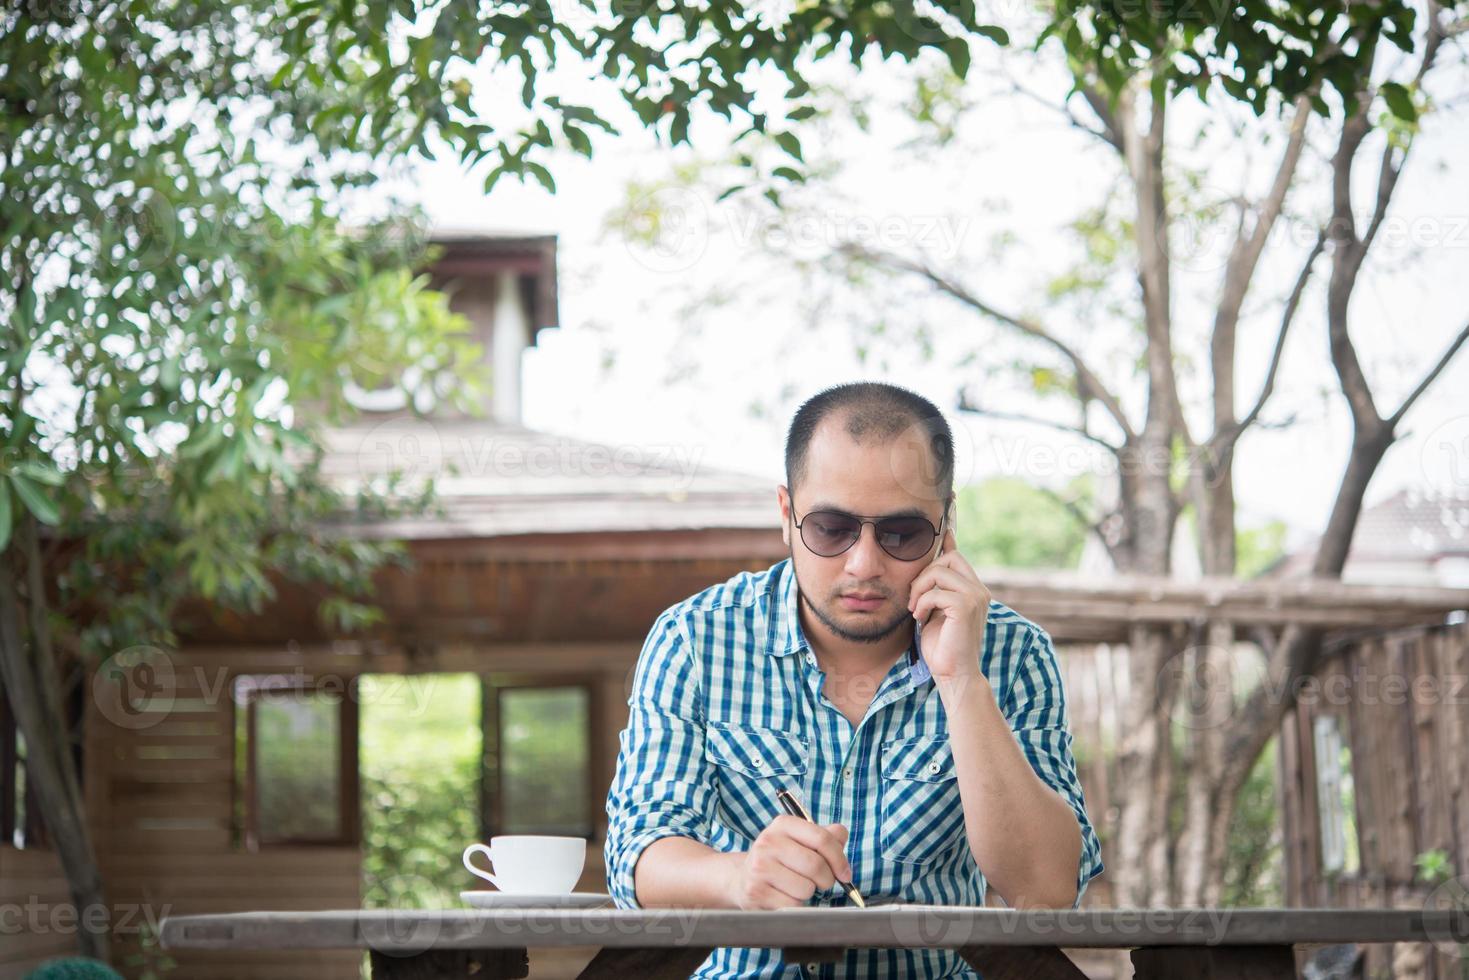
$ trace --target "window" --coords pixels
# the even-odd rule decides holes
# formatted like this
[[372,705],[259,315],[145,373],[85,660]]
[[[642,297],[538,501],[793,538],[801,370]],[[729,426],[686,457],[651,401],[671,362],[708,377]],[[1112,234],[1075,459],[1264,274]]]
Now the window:
[[4,689],[0,686],[0,845],[22,848],[33,848],[46,845],[43,821],[36,794],[28,789],[26,763],[27,749],[24,737],[19,732]]
[[594,837],[596,800],[593,791],[591,736],[593,729],[593,686],[589,683],[551,682],[525,679],[491,678],[485,682],[485,776],[483,788],[486,836],[518,833]]
[[1331,715],[1319,715],[1314,718],[1314,754],[1316,766],[1318,808],[1320,819],[1322,871],[1343,874],[1356,874],[1360,869],[1359,844],[1355,820],[1356,812],[1350,742],[1343,735],[1344,720]]
[[237,820],[240,842],[251,851],[263,845],[292,844],[355,845],[360,839],[356,684],[303,683],[300,678],[279,676],[246,676],[235,679]]

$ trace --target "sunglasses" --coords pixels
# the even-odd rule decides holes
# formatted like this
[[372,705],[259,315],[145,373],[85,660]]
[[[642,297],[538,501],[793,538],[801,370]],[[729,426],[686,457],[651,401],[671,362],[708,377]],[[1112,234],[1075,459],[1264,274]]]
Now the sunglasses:
[[[924,517],[906,516],[869,518],[833,510],[807,512],[804,519],[794,523],[805,546],[816,555],[823,557],[836,557],[849,549],[859,540],[863,525],[873,523],[878,544],[888,554],[897,560],[912,561],[925,557],[941,531]],[[792,506],[793,521],[796,514]]]

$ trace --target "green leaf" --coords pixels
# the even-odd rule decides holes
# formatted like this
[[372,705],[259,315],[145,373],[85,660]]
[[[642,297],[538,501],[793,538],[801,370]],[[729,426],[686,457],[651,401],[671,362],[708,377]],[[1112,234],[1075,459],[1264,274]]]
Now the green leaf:
[[59,512],[56,503],[40,487],[30,480],[16,473],[10,473],[9,480],[29,512],[38,520],[45,524],[53,526],[59,524]]
[[593,154],[593,148],[590,138],[586,132],[577,127],[568,124],[563,127],[563,131],[573,149],[582,155],[590,158]]
[[15,466],[13,472],[21,475],[32,481],[53,487],[62,485],[65,477],[52,464],[33,461],[25,461]]
[[804,162],[800,140],[792,132],[782,132],[774,135],[774,139],[779,146],[798,161]]
[[1393,115],[1405,122],[1416,122],[1418,117],[1418,111],[1411,94],[1407,88],[1399,83],[1393,82],[1385,82],[1381,87],[1380,91],[1389,109]]
[[179,448],[178,453],[181,458],[192,458],[201,456],[215,447],[223,438],[223,431],[220,426],[209,423],[205,423],[193,429],[188,437]]
[[549,170],[541,164],[530,161],[525,161],[525,168],[553,195],[556,191],[556,184]]
[[966,38],[954,38],[944,43],[943,47],[949,59],[952,69],[960,79],[965,79],[971,62],[971,54]]
[[1000,46],[1007,46],[1010,44],[1010,38],[1008,33],[1004,28],[993,25],[978,25],[973,28],[974,32],[990,39]]
[[8,487],[0,482],[0,552],[3,552],[8,545],[11,536],[12,526],[12,512],[11,495]]

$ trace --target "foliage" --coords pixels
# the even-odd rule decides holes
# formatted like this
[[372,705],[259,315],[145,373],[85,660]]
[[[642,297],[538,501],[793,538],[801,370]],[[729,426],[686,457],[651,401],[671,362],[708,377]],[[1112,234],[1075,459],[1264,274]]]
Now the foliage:
[[[982,566],[1064,569],[1075,568],[1085,542],[1086,530],[1068,508],[1051,495],[1017,478],[993,478],[959,490],[957,503],[956,528],[960,549],[972,563]],[[1091,478],[1084,476],[1074,480],[1070,493],[1084,504],[1090,492]]]
[[367,907],[396,908],[448,907],[457,904],[457,892],[470,884],[458,858],[466,845],[480,838],[478,793],[481,749],[479,679],[473,675],[428,674],[407,676],[366,675],[358,683],[362,705],[360,759],[362,784],[364,901]]
[[163,948],[160,939],[152,925],[145,925],[140,932],[138,950],[127,955],[125,962],[138,980],[160,980],[171,973],[177,966],[176,960]]
[[1245,579],[1256,577],[1285,556],[1285,546],[1287,527],[1283,521],[1273,520],[1256,527],[1239,529],[1236,534],[1236,576]]
[[[1166,4],[1096,3],[1062,0],[1055,5],[1053,18],[1039,42],[1058,37],[1079,79],[1093,75],[1102,89],[1115,99],[1130,77],[1143,73],[1174,90],[1191,90],[1205,99],[1216,84],[1229,96],[1263,113],[1278,100],[1289,102],[1305,94],[1322,115],[1331,110],[1322,92],[1333,89],[1349,115],[1356,107],[1380,37],[1404,51],[1413,51],[1416,12],[1409,0],[1393,0],[1365,5],[1341,2],[1192,0]],[[1409,123],[1416,117],[1411,94],[1398,84],[1384,93],[1391,113]]]
[[1453,876],[1454,868],[1452,857],[1444,849],[1431,849],[1415,856],[1414,863],[1418,870],[1417,875],[1420,880],[1429,885],[1435,885]]
[[[266,10],[229,4],[163,6],[81,3],[16,8],[0,19],[0,157],[0,317],[0,547],[25,518],[56,527],[58,536],[82,542],[61,570],[56,609],[60,636],[93,653],[175,641],[177,605],[193,595],[233,608],[257,609],[274,594],[270,575],[318,580],[347,595],[362,595],[370,569],[397,554],[392,547],[322,538],[316,526],[333,515],[388,506],[380,493],[346,498],[322,478],[316,426],[342,417],[348,385],[454,392],[467,405],[481,387],[466,367],[478,354],[463,320],[414,271],[430,258],[414,215],[399,210],[351,227],[324,200],[369,182],[394,145],[380,140],[345,158],[346,124],[320,121],[351,90],[339,82],[282,89],[264,76]],[[339,624],[371,621],[358,603],[326,606]]]
[[1276,741],[1272,739],[1253,767],[1239,797],[1234,818],[1229,828],[1224,882],[1223,903],[1225,907],[1279,907],[1282,900],[1281,885],[1283,878],[1279,804],[1276,795]]

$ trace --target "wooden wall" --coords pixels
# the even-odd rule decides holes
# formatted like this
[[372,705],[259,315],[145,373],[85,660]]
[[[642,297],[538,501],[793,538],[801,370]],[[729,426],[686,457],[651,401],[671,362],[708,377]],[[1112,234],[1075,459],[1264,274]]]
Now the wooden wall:
[[[1461,884],[1469,882],[1469,811],[1469,624],[1390,632],[1336,649],[1318,672],[1319,688],[1286,717],[1280,736],[1286,897],[1289,905],[1311,907],[1379,906],[1418,909],[1433,901],[1434,886],[1419,880],[1415,856],[1434,849],[1445,851]],[[1350,744],[1361,869],[1353,875],[1323,873],[1314,732],[1316,717],[1334,714]],[[1365,946],[1368,976],[1460,980],[1469,964],[1462,954],[1436,950],[1430,943]]]
[[45,959],[74,954],[77,937],[70,927],[75,920],[64,913],[53,918],[58,909],[71,909],[69,890],[55,853],[44,849],[20,850],[8,845],[0,845],[0,919],[0,980],[18,980]]
[[[234,669],[183,652],[172,655],[172,704],[161,698],[157,713],[120,725],[90,701],[87,735],[88,803],[103,877],[116,922],[130,916],[134,923],[157,922],[169,915],[272,909],[291,910],[358,907],[360,899],[360,855],[357,847],[291,847],[251,853],[240,851],[232,840],[234,709],[229,681]],[[359,958],[351,952],[258,953],[221,956],[174,950],[175,975],[203,980],[248,980],[271,977],[287,980],[357,980]],[[115,965],[138,951],[138,934],[130,931],[116,935]],[[126,968],[125,975],[137,976],[137,968]]]
[[[361,907],[361,853],[357,847],[265,847],[251,854],[232,842],[234,706],[230,694],[235,675],[281,673],[343,680],[365,673],[472,672],[498,677],[590,679],[593,686],[593,800],[604,801],[613,776],[619,732],[626,722],[626,698],[639,646],[624,644],[443,645],[428,653],[368,655],[352,644],[302,648],[191,648],[171,655],[174,699],[170,708],[141,728],[119,725],[92,704],[87,743],[89,806],[110,904],[133,912],[139,922],[171,915],[269,909],[295,910]],[[242,955],[171,951],[178,964],[173,975],[200,980],[357,980],[361,959],[352,953],[299,951]],[[533,953],[531,977],[537,980],[575,976],[596,951],[589,947]],[[599,805],[579,890],[606,890],[602,852],[606,831],[606,808]],[[450,896],[476,885],[454,853],[444,857],[444,888]],[[118,936],[117,963],[136,950],[136,936]]]

